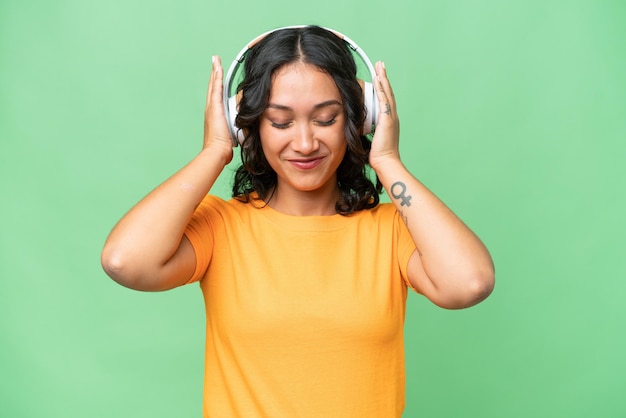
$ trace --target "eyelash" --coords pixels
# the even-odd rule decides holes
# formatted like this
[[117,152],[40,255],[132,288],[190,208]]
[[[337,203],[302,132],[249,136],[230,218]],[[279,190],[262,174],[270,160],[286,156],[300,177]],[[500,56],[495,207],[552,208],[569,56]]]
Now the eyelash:
[[329,120],[325,121],[320,121],[317,123],[321,126],[329,126],[333,125],[336,121],[336,117],[334,117]]
[[287,129],[289,127],[290,123],[280,124],[279,123],[271,122],[271,126],[278,129]]
[[[331,119],[326,121],[317,121],[316,123],[320,126],[325,127],[333,125],[336,121],[336,116]],[[271,126],[278,129],[286,129],[290,127],[291,122],[280,124],[275,122],[271,122]]]

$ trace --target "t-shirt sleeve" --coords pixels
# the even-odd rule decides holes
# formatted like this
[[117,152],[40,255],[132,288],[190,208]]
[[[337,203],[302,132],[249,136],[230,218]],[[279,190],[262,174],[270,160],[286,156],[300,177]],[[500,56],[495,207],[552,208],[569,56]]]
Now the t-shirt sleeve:
[[409,231],[401,217],[401,216],[396,210],[394,218],[394,228],[396,232],[397,240],[397,256],[402,278],[408,287],[417,292],[417,290],[410,282],[408,278],[408,263],[411,256],[416,249],[415,245]]
[[211,225],[211,214],[213,211],[211,204],[211,196],[207,195],[195,210],[184,232],[185,235],[189,240],[194,250],[196,261],[195,270],[192,276],[187,283],[192,283],[202,279],[206,272],[210,262],[213,246],[213,229]]

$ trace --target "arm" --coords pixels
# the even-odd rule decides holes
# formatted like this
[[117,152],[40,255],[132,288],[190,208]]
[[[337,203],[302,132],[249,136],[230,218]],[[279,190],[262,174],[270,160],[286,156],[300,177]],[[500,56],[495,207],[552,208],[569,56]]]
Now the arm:
[[408,266],[408,279],[417,290],[439,306],[450,309],[458,309],[468,307],[480,302],[490,294],[494,286],[494,266],[488,251],[480,240],[450,209],[409,172],[400,160],[398,143],[399,139],[399,121],[397,116],[395,100],[383,63],[377,63],[376,68],[377,75],[376,88],[380,107],[379,120],[373,140],[370,155],[370,163],[397,209],[401,214],[417,248],[410,258]]
[[225,116],[222,99],[223,70],[219,58],[215,57],[208,90],[205,113],[204,145],[201,152],[187,165],[151,192],[129,211],[115,226],[106,240],[101,256],[102,265],[107,274],[114,280],[127,287],[139,290],[153,291],[170,289],[183,284],[191,277],[195,268],[195,256],[192,246],[184,235],[185,229],[195,209],[211,188],[225,166],[233,158],[232,143]]

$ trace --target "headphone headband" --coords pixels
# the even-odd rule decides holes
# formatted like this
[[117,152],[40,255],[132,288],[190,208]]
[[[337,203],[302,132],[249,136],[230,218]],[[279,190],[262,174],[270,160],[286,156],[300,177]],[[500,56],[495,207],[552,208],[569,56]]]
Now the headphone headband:
[[[243,133],[235,126],[235,119],[237,115],[237,94],[231,95],[231,91],[236,73],[240,65],[244,62],[247,52],[268,35],[274,32],[286,29],[295,29],[307,27],[306,25],[298,25],[282,27],[268,31],[256,37],[244,46],[236,56],[229,68],[224,79],[224,84],[223,97],[225,112],[229,125],[234,145],[243,141]],[[363,128],[363,134],[370,134],[377,122],[378,105],[372,83],[365,81],[363,83],[364,103],[367,112],[365,122]],[[324,29],[332,33],[344,41],[350,49],[355,54],[365,63],[372,81],[376,78],[374,66],[364,51],[352,40],[343,34],[335,30],[324,27]]]

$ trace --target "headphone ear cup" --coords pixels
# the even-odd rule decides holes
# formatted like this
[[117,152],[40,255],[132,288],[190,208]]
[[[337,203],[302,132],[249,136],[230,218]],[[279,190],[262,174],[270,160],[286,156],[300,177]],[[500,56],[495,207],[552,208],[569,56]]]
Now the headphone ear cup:
[[235,122],[238,113],[237,109],[239,96],[235,95],[236,96],[231,96],[228,100],[228,106],[226,110],[226,115],[230,130],[232,138],[242,145],[244,138],[243,131],[237,128]]
[[377,101],[375,97],[375,93],[374,89],[373,84],[369,82],[363,81],[363,101],[366,111],[366,116],[363,128],[363,135],[366,135],[372,133],[377,122],[378,116],[378,110]]

